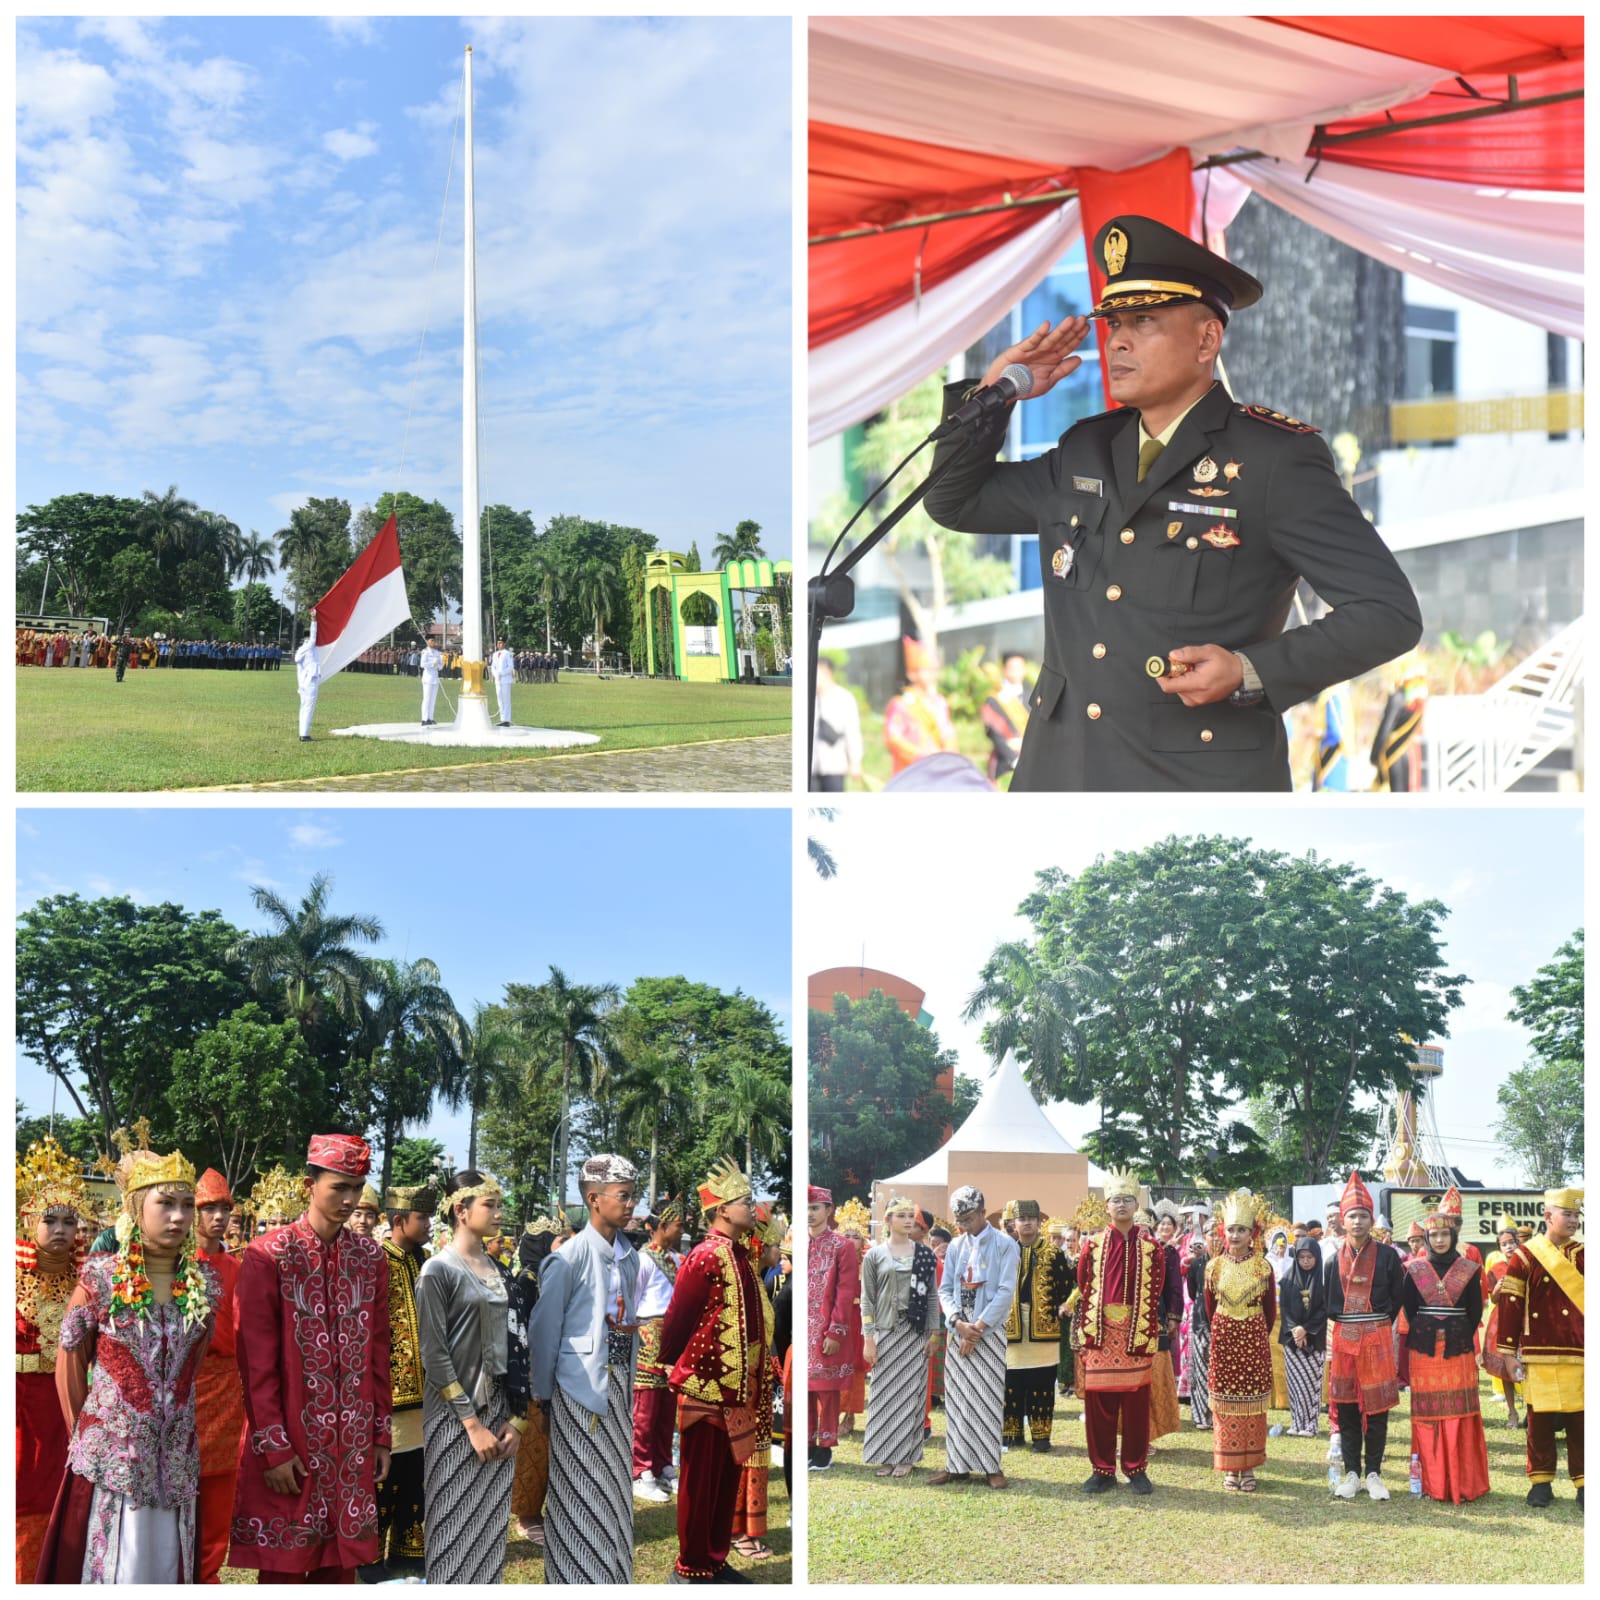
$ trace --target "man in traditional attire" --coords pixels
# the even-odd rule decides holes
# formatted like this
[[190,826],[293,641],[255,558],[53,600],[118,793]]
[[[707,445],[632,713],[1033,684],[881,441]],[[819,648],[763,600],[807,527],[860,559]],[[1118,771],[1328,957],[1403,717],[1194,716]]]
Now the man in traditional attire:
[[196,1421],[200,1455],[199,1503],[199,1581],[218,1584],[228,1552],[245,1416],[242,1385],[236,1358],[236,1320],[235,1297],[240,1261],[226,1249],[226,1234],[235,1203],[225,1176],[209,1168],[195,1186],[195,1236],[199,1257],[214,1270],[220,1287],[214,1332],[195,1379]]
[[1133,1222],[1139,1199],[1137,1177],[1129,1170],[1109,1170],[1103,1188],[1109,1226],[1085,1239],[1075,1277],[1080,1297],[1076,1312],[1080,1359],[1079,1389],[1084,1399],[1086,1439],[1093,1472],[1082,1488],[1097,1494],[1116,1487],[1119,1428],[1122,1470],[1136,1494],[1154,1492],[1147,1475],[1152,1367],[1159,1352],[1167,1259],[1165,1249]]
[[1028,717],[1027,703],[1026,662],[1021,652],[1006,652],[1002,660],[1001,678],[993,693],[987,697],[981,710],[981,719],[991,747],[987,768],[988,776],[994,781],[1015,770]]
[[946,1467],[929,1479],[930,1487],[961,1480],[974,1472],[983,1473],[992,1488],[1003,1489],[1009,1483],[1001,1468],[1006,1379],[1006,1327],[1018,1281],[1019,1245],[1008,1234],[988,1224],[984,1195],[973,1186],[962,1186],[951,1195],[952,1215],[960,1231],[947,1250],[938,1294],[948,1327],[945,1371]]
[[671,1386],[679,1397],[680,1459],[677,1513],[679,1552],[669,1583],[742,1582],[728,1562],[742,1467],[756,1450],[762,1377],[768,1355],[761,1289],[744,1242],[757,1223],[757,1209],[749,1181],[733,1162],[723,1159],[698,1187],[702,1213],[711,1231],[680,1265],[661,1334],[660,1360],[671,1368]]
[[79,1165],[51,1136],[31,1144],[18,1169],[16,1284],[16,1550],[18,1583],[34,1583],[47,1526],[66,1470],[70,1435],[57,1393],[55,1376],[62,1323],[86,1257],[85,1238],[91,1206]]
[[376,1239],[382,1215],[382,1201],[374,1188],[368,1184],[363,1186],[360,1197],[347,1225],[351,1230],[369,1238]]
[[676,1251],[683,1232],[682,1209],[677,1201],[669,1201],[658,1214],[647,1219],[649,1243],[640,1254],[638,1367],[634,1384],[633,1451],[634,1495],[640,1500],[664,1503],[670,1498],[674,1425],[674,1401],[668,1382],[669,1372],[660,1359],[660,1334],[682,1256]]
[[373,1563],[379,1555],[377,1489],[389,1471],[391,1432],[388,1265],[380,1245],[346,1228],[371,1167],[371,1148],[356,1135],[313,1135],[307,1154],[309,1209],[303,1217],[254,1241],[242,1259],[237,1288],[238,1352],[249,1430],[241,1455],[230,1565],[259,1569],[267,1582],[351,1582],[356,1568]]
[[1006,1319],[1006,1369],[1003,1439],[1007,1446],[1021,1446],[1026,1416],[1033,1451],[1044,1454],[1050,1451],[1054,1408],[1054,1383],[1060,1359],[1061,1324],[1073,1286],[1072,1268],[1052,1242],[1042,1236],[1041,1210],[1038,1201],[1025,1199],[1014,1202],[1019,1260],[1017,1288]]
[[946,700],[937,687],[939,665],[936,647],[906,636],[903,641],[908,686],[887,703],[884,720],[884,735],[893,771],[897,775],[925,756],[957,749],[957,739]]
[[622,1232],[637,1198],[637,1172],[630,1162],[615,1154],[598,1154],[585,1161],[580,1171],[580,1193],[588,1210],[588,1225],[546,1261],[540,1275],[540,1293],[529,1324],[530,1392],[547,1407],[550,1473],[545,1519],[545,1583],[629,1583],[633,1582],[632,1429],[639,1259]]
[[1357,1172],[1352,1171],[1339,1203],[1344,1236],[1335,1255],[1325,1263],[1325,1293],[1329,1322],[1329,1389],[1345,1474],[1334,1495],[1345,1500],[1355,1499],[1360,1486],[1365,1438],[1365,1482],[1370,1499],[1387,1501],[1391,1496],[1380,1478],[1390,1412],[1398,1403],[1398,1380],[1393,1325],[1400,1312],[1405,1274],[1397,1251],[1372,1237],[1374,1214],[1371,1195]]
[[1584,1248],[1575,1237],[1581,1221],[1583,1191],[1570,1187],[1546,1191],[1544,1211],[1545,1232],[1522,1243],[1513,1253],[1496,1294],[1499,1352],[1512,1359],[1512,1378],[1526,1384],[1528,1505],[1536,1507],[1550,1506],[1557,1467],[1556,1433],[1564,1428],[1567,1440],[1567,1466],[1582,1507],[1584,1479]]
[[431,1185],[391,1188],[384,1197],[390,1222],[389,1237],[380,1245],[388,1264],[392,1435],[390,1472],[378,1488],[380,1564],[393,1577],[419,1572],[426,1557],[423,1428],[424,1379],[416,1290],[417,1280],[427,1257],[423,1251],[440,1198]]
[[838,1441],[840,1395],[851,1387],[855,1367],[851,1361],[852,1335],[859,1297],[859,1256],[853,1243],[833,1228],[833,1199],[829,1189],[813,1185],[808,1190],[808,1457],[811,1470],[828,1470],[832,1464],[832,1451]]
[[1485,1260],[1485,1298],[1488,1312],[1483,1331],[1481,1358],[1483,1369],[1499,1387],[1507,1408],[1506,1426],[1520,1429],[1525,1425],[1517,1410],[1518,1386],[1511,1378],[1508,1358],[1501,1353],[1498,1346],[1499,1311],[1495,1295],[1520,1241],[1514,1223],[1507,1213],[1496,1219],[1497,1247]]

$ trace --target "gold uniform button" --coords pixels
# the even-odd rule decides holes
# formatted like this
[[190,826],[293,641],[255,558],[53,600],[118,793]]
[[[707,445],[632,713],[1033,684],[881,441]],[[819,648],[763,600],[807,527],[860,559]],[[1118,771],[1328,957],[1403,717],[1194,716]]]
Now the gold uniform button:
[[1213,741],[1214,736],[1213,731],[1209,729],[1201,730],[1200,736],[1201,742],[1209,743]]
[[1198,548],[1199,541],[1197,537],[1191,536],[1186,541],[1187,548],[1194,550]]
[[1079,523],[1079,518],[1075,513],[1070,520],[1070,525],[1073,527],[1077,527]]
[[1100,705],[1096,703],[1089,703],[1086,709],[1088,717],[1092,720],[1098,720],[1102,714],[1102,709]]
[[1123,591],[1119,585],[1113,584],[1106,589],[1106,598],[1110,601],[1114,602],[1120,599]]
[[1107,652],[1106,647],[1103,643],[1097,643],[1093,646],[1092,653],[1093,657],[1098,660],[1104,658]]
[[1120,538],[1121,542],[1126,545],[1133,543],[1136,535],[1131,528],[1126,528],[1121,531]]

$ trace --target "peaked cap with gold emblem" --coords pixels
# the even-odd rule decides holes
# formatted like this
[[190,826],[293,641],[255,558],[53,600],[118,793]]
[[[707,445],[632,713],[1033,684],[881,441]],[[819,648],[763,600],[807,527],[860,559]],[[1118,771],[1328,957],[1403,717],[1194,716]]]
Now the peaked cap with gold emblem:
[[1183,303],[1204,302],[1226,323],[1231,311],[1255,304],[1264,293],[1260,281],[1171,227],[1142,215],[1126,214],[1111,219],[1097,232],[1093,246],[1094,263],[1107,277],[1099,303],[1089,315],[1098,319],[1114,312]]

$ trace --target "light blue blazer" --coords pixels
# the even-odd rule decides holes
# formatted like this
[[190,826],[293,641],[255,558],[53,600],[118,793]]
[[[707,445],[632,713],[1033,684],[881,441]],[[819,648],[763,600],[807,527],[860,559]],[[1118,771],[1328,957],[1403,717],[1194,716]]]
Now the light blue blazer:
[[[585,1226],[575,1237],[547,1258],[540,1272],[540,1293],[529,1324],[530,1390],[535,1399],[551,1400],[557,1386],[582,1408],[599,1416],[607,1413],[608,1314],[615,1311],[614,1299],[608,1292],[608,1263],[614,1248],[593,1226]],[[625,1243],[619,1265],[626,1323],[637,1322],[638,1253]],[[637,1356],[637,1333],[630,1340],[629,1371]]]

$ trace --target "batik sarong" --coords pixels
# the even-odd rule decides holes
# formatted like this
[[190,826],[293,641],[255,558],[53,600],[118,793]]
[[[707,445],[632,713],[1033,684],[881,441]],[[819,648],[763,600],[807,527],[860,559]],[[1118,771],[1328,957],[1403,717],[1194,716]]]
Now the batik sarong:
[[862,1461],[869,1465],[913,1465],[921,1461],[924,1446],[923,1425],[928,1363],[926,1337],[919,1331],[899,1324],[877,1335],[877,1357],[870,1374]]

